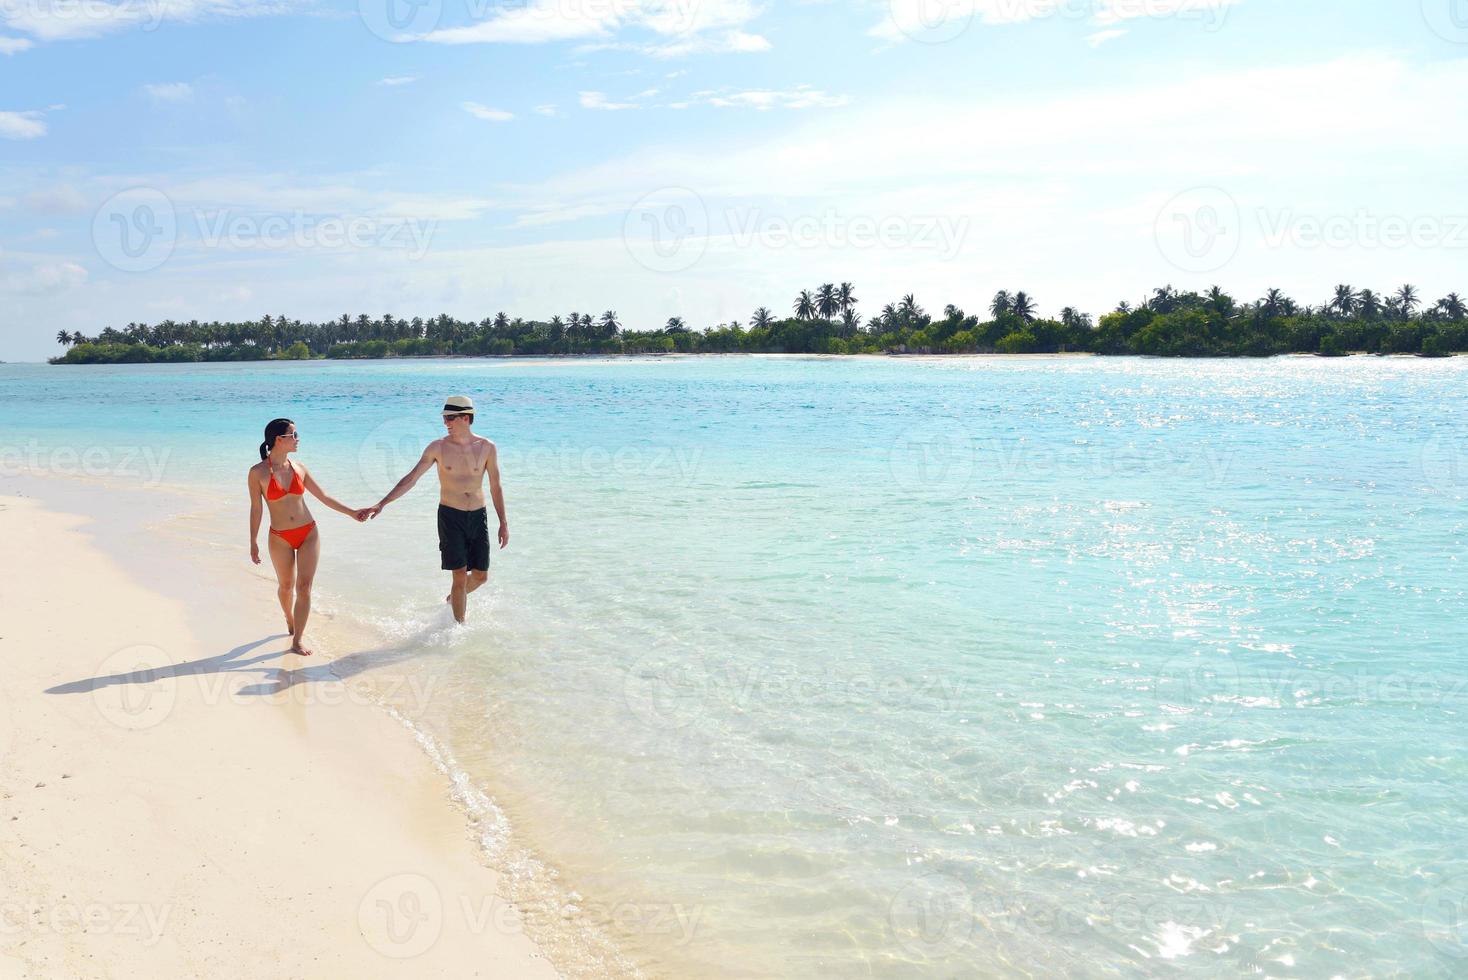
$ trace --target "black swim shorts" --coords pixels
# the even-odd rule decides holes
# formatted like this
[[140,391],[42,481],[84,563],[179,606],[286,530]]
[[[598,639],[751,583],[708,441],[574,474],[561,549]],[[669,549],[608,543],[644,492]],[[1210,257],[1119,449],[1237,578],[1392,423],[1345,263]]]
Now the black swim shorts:
[[438,511],[438,533],[443,569],[450,570],[465,568],[487,572],[490,559],[490,541],[488,532],[487,507],[471,511],[464,511],[440,504]]

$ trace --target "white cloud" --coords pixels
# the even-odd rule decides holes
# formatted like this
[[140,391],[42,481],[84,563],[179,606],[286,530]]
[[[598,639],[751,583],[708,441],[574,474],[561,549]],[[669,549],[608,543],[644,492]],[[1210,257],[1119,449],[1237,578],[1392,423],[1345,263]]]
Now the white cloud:
[[[754,52],[770,50],[768,40],[741,29],[761,11],[752,0],[613,0],[570,4],[553,0],[534,0],[529,5],[499,12],[472,25],[433,30],[421,36],[422,40],[445,44],[501,43],[512,44],[534,44],[572,40],[591,41],[603,39],[606,43],[588,45],[589,50],[612,48],[634,50],[657,57],[667,58],[707,52]],[[613,42],[614,37],[627,30],[646,30],[661,39],[655,42]]]
[[[964,33],[974,23],[989,25],[1013,24],[1055,16],[1074,16],[1074,0],[906,0],[885,0],[886,16],[868,31],[869,35],[893,44],[913,39],[950,40]],[[1102,28],[1138,18],[1174,18],[1200,21],[1208,31],[1222,26],[1228,10],[1242,0],[1090,0],[1094,5],[1090,19]],[[1117,35],[1108,35],[1097,41],[1098,33],[1085,38],[1094,47]]]
[[553,104],[544,104],[535,106],[533,111],[544,116],[553,116],[557,115],[557,107]]
[[0,36],[0,54],[11,55],[27,50],[34,46],[33,42],[26,38],[21,38],[5,36]]
[[180,103],[192,100],[194,93],[193,86],[185,82],[175,82],[177,83],[145,84],[143,89],[147,95],[157,103]]
[[41,294],[54,293],[79,287],[87,280],[88,273],[84,267],[72,261],[28,263],[24,264],[12,261],[0,261],[0,293],[29,294]]
[[9,29],[23,33],[42,41],[68,40],[97,37],[127,29],[155,30],[165,22],[195,22],[207,19],[268,15],[283,13],[297,8],[301,0],[84,0],[28,0],[0,6],[0,15]]
[[22,199],[22,205],[31,212],[46,214],[81,214],[93,208],[96,202],[89,202],[86,196],[78,188],[71,184],[57,184],[28,192]]
[[794,109],[839,107],[848,104],[849,100],[846,96],[835,96],[804,85],[791,90],[752,90],[736,92],[708,91],[694,93],[694,98],[716,107],[751,108],[763,111],[777,108]]
[[1228,8],[1236,5],[1241,0],[1098,0],[1094,19],[1098,24],[1108,25],[1142,17],[1159,19],[1172,17],[1201,20],[1211,29],[1217,29],[1227,15]]
[[1087,36],[1085,40],[1092,48],[1096,48],[1109,41],[1123,36],[1128,32],[1123,29],[1113,29],[1109,30],[1103,30]]
[[582,107],[588,109],[614,111],[638,108],[637,104],[624,102],[620,103],[609,101],[604,93],[595,91],[581,91],[579,95],[579,102]]
[[46,134],[47,130],[43,115],[35,111],[0,111],[0,138],[23,140],[38,138]]
[[461,102],[461,107],[470,114],[481,120],[500,122],[508,121],[515,118],[513,113],[503,110],[486,106],[472,101]]
[[376,84],[388,87],[395,87],[407,85],[417,81],[420,76],[409,75],[407,76],[391,76],[380,79]]

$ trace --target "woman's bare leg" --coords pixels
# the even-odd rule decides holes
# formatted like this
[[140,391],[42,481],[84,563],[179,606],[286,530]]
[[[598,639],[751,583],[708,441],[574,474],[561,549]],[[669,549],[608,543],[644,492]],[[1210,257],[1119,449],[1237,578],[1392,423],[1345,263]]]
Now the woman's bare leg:
[[313,529],[296,553],[296,567],[294,617],[295,631],[292,651],[304,656],[310,656],[312,651],[304,645],[304,636],[311,609],[311,593],[320,553],[320,540],[318,528]]
[[285,541],[275,534],[268,534],[268,546],[270,557],[276,573],[278,584],[277,595],[286,621],[288,633],[295,634],[295,620],[293,614],[293,608],[296,579],[296,553]]

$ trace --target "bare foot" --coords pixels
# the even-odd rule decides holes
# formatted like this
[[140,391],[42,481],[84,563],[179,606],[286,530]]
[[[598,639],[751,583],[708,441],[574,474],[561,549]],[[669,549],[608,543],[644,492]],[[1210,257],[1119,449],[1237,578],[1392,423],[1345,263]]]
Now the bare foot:
[[297,640],[291,647],[290,652],[304,657],[312,655],[313,651],[306,647],[301,641]]

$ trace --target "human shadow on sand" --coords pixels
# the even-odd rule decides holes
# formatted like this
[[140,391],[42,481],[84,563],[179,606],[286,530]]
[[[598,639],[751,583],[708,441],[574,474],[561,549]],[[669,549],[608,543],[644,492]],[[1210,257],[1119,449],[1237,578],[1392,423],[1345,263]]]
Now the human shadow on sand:
[[297,669],[256,666],[290,651],[275,651],[246,658],[251,651],[274,640],[286,639],[290,634],[275,634],[234,648],[226,653],[193,661],[74,681],[47,689],[47,694],[76,694],[116,685],[144,684],[186,676],[240,672],[264,675],[260,682],[239,688],[234,694],[253,696],[267,696],[277,694],[299,685],[323,682],[341,683],[372,669],[389,666],[421,656],[425,651],[411,648],[384,648],[355,652],[336,659]]

